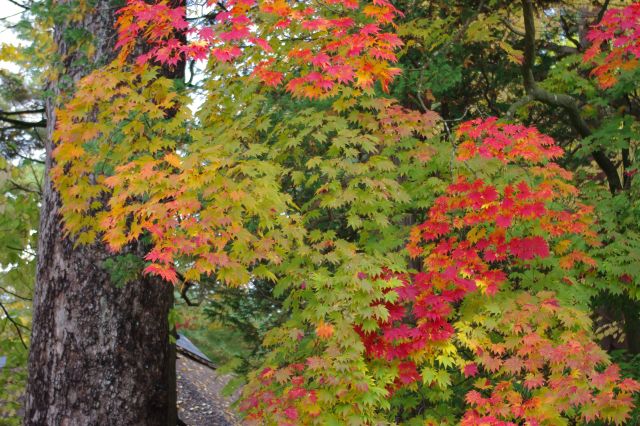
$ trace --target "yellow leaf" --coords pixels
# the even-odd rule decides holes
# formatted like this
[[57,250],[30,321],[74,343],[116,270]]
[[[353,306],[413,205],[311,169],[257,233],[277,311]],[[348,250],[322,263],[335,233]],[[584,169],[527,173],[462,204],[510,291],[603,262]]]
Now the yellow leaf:
[[176,168],[181,168],[182,164],[182,162],[181,158],[176,155],[172,153],[168,153],[170,154],[165,155],[164,160],[166,162],[172,166]]

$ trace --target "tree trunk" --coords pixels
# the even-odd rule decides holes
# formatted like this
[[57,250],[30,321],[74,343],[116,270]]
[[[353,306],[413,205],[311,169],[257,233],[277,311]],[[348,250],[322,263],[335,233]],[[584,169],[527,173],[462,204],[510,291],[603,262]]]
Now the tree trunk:
[[[173,287],[159,279],[147,278],[120,288],[112,284],[108,273],[100,266],[107,253],[102,244],[73,248],[73,242],[64,235],[59,212],[60,198],[49,178],[53,145],[51,137],[55,122],[56,101],[61,93],[67,93],[78,80],[91,71],[90,67],[107,63],[113,58],[115,12],[121,1],[97,0],[81,22],[58,24],[53,33],[64,69],[62,76],[50,84],[51,97],[47,102],[48,140],[46,144],[46,175],[43,193],[39,234],[37,275],[33,311],[33,324],[25,418],[25,425],[172,425],[176,425],[175,346],[170,343],[169,312],[173,304]],[[94,55],[89,61],[83,57],[65,36],[71,30],[85,32],[93,36]]]

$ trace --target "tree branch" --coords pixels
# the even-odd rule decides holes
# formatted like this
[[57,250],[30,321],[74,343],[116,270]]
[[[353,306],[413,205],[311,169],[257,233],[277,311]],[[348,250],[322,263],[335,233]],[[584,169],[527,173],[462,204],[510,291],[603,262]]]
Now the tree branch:
[[184,276],[184,275],[177,271],[177,275],[179,279],[183,283],[180,290],[180,295],[187,305],[191,307],[198,306],[201,304],[192,302],[188,296],[188,291],[194,284],[194,283],[186,280]]
[[561,25],[565,34],[563,35],[577,47],[575,48],[579,48],[582,46],[581,45],[580,41],[571,36],[571,28],[565,17],[561,15],[560,17]]
[[9,111],[0,110],[0,115],[6,116],[15,115],[30,114],[43,113],[45,112],[45,108],[37,108],[39,109],[29,110]]
[[[582,116],[577,101],[571,96],[564,94],[555,94],[539,87],[534,79],[533,69],[536,57],[535,34],[535,21],[532,0],[522,0],[525,29],[524,50],[524,57],[522,71],[525,89],[529,100],[539,101],[548,105],[562,108],[566,112],[573,127],[584,138],[589,136],[593,133]],[[592,156],[597,164],[606,175],[610,190],[613,194],[622,189],[622,184],[616,167],[603,151],[597,150],[592,152]]]
[[576,47],[566,46],[551,42],[545,40],[541,47],[547,50],[551,51],[555,53],[560,57],[564,57],[575,54],[579,53],[579,51]]
[[24,155],[17,151],[16,149],[12,148],[10,154],[31,162],[35,162],[41,164],[45,164],[45,161],[27,156]]
[[15,247],[13,246],[7,245],[5,247],[11,250],[17,251],[23,253],[25,253],[31,256],[37,256],[37,253],[31,250],[24,248]]
[[515,28],[507,19],[503,18],[501,18],[500,21],[505,27],[513,33],[521,37],[525,37],[525,34],[521,31]]
[[12,124],[18,128],[24,129],[37,128],[46,128],[46,123],[47,125],[45,118],[37,122],[31,122],[20,120],[13,119],[6,116],[0,113],[0,121],[4,121],[4,122]]
[[10,295],[25,301],[32,301],[32,299],[27,297],[21,296],[1,286],[0,285],[0,290],[1,290]]
[[604,16],[607,10],[610,3],[610,0],[606,0],[603,4],[594,21],[591,25],[596,25],[600,23]]
[[629,148],[623,148],[622,151],[623,176],[623,183],[625,191],[631,189],[631,182],[633,178],[633,174],[630,171],[632,165],[632,161],[631,161]]
[[8,311],[4,305],[0,302],[0,307],[4,313],[7,319],[11,322],[15,329],[17,333],[24,348],[28,350],[28,348],[24,340],[20,327],[24,328],[28,330],[28,328],[23,325],[16,322],[10,315]]
[[28,187],[18,183],[13,180],[9,180],[9,184],[13,185],[13,189],[14,189],[25,192],[30,193],[37,195],[41,197],[42,195],[40,188],[34,189]]
[[25,10],[31,10],[31,8],[14,0],[7,0],[11,3]]

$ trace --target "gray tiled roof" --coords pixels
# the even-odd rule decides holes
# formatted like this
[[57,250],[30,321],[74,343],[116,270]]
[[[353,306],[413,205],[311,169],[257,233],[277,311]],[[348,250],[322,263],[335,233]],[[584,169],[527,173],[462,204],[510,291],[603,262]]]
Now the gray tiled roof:
[[176,345],[181,348],[207,361],[211,362],[211,360],[203,353],[186,337],[178,332],[178,338],[176,341]]

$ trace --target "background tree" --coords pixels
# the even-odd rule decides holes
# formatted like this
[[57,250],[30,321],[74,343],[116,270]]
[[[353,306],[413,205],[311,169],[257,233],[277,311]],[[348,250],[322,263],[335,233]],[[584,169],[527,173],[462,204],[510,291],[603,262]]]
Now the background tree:
[[[20,424],[27,374],[27,361],[31,327],[31,309],[35,276],[35,262],[39,206],[43,173],[41,154],[45,123],[42,92],[38,90],[41,66],[34,66],[39,60],[10,45],[2,45],[0,57],[11,60],[12,69],[0,69],[0,161],[1,165],[0,226],[2,230],[0,258],[0,356],[6,357],[6,364],[0,373],[0,386],[3,390],[0,396],[0,417],[8,424]],[[32,25],[16,26],[18,35],[32,41]],[[26,13],[28,5],[7,8],[7,14]],[[3,29],[20,21],[19,15],[3,19]]]

